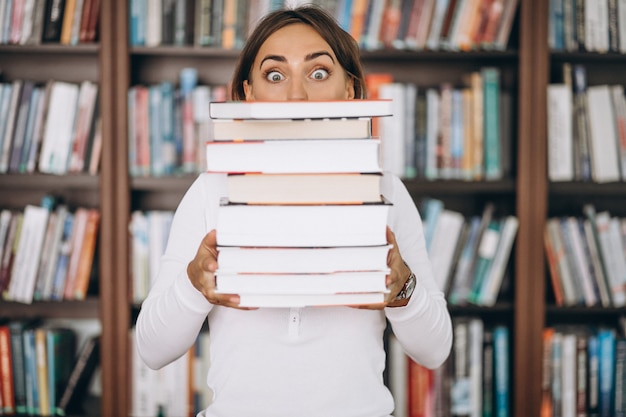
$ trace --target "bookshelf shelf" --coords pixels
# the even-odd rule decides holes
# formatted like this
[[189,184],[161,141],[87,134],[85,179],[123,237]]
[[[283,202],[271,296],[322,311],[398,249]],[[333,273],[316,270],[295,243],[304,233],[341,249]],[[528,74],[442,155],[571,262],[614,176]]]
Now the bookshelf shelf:
[[4,44],[0,45],[0,54],[16,54],[23,55],[44,54],[57,55],[61,54],[72,55],[79,55],[96,56],[100,50],[100,45],[96,43],[90,44],[67,45],[63,45],[56,43],[49,43],[51,44],[29,45],[8,45]]
[[626,193],[626,182],[604,183],[580,182],[566,182],[562,183],[549,183],[549,193],[556,196],[564,196],[587,197],[602,196],[607,197],[611,196],[616,197],[623,197]]
[[2,189],[15,190],[25,190],[23,189],[33,190],[58,189],[58,188],[79,190],[84,189],[93,189],[99,187],[99,177],[90,175],[70,175],[60,176],[35,173],[36,174],[6,174],[0,175],[0,186]]
[[43,302],[35,302],[31,304],[26,304],[4,301],[0,302],[0,317],[9,319],[16,318],[71,318],[76,319],[81,318],[95,319],[99,318],[100,303],[97,297],[89,297],[82,301]]
[[404,180],[405,184],[410,193],[414,195],[426,194],[441,195],[452,195],[465,194],[469,195],[476,194],[498,194],[505,195],[509,194],[513,195],[516,191],[516,186],[514,180],[509,179],[498,181],[473,181],[441,180],[435,181],[413,180]]

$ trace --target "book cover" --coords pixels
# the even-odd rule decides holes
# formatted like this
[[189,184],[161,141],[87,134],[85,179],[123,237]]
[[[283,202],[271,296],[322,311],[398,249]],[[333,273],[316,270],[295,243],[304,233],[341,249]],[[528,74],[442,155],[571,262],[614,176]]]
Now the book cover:
[[509,328],[502,325],[494,326],[493,332],[494,344],[494,369],[495,405],[495,416],[500,417],[504,417],[509,415],[510,405],[510,391],[511,387],[510,374],[510,335]]
[[266,174],[289,173],[370,173],[381,172],[380,151],[381,143],[379,139],[326,139],[322,140],[284,140],[250,141],[243,142],[233,141],[207,142],[206,151],[207,171],[212,172],[241,173],[262,173]]
[[479,296],[479,303],[488,306],[494,306],[501,288],[508,262],[517,233],[519,226],[519,220],[514,216],[506,216],[502,221],[502,228],[500,238],[493,259]]
[[574,178],[574,167],[573,158],[574,154],[573,133],[573,112],[572,105],[573,101],[571,88],[566,84],[551,84],[548,86],[547,97],[548,141],[548,174],[550,181],[572,181]]
[[80,87],[76,84],[56,81],[52,87],[45,127],[45,132],[42,142],[39,160],[39,171],[44,173],[57,174],[63,174],[67,173],[69,158],[72,144],[71,141],[73,136],[76,107]]
[[497,180],[502,178],[502,174],[500,130],[500,70],[496,67],[483,67],[481,71],[483,83],[483,97],[484,103],[483,107],[484,123],[484,174],[486,180]]
[[384,302],[385,292],[367,292],[363,293],[347,293],[325,294],[240,294],[240,307],[252,307],[299,308],[313,306],[357,305],[379,304]]
[[599,359],[598,368],[599,387],[598,400],[599,417],[608,417],[612,416],[614,411],[615,391],[615,345],[616,335],[613,329],[602,328],[598,330]]
[[377,174],[361,174],[357,173],[335,174],[319,173],[321,174],[228,174],[227,179],[227,196],[229,201],[235,203],[260,204],[291,204],[346,203],[350,204],[379,202],[381,198],[380,184],[381,176]]
[[73,299],[78,300],[83,300],[86,298],[90,280],[96,248],[98,237],[98,232],[100,221],[100,212],[96,209],[89,209],[88,211],[84,235],[80,247],[79,259],[76,269],[76,277],[73,290]]
[[218,247],[219,257],[219,267],[217,273],[273,273],[277,274],[286,273],[326,273],[356,271],[382,271],[387,269],[387,256],[391,247],[387,244],[377,246],[337,247],[311,248],[291,248],[269,247],[265,248],[251,247],[234,247],[222,246]]
[[257,101],[253,102],[245,101],[219,102],[210,102],[210,118],[221,119],[313,119],[366,117],[389,116],[393,114],[392,101],[383,99],[371,100],[361,100],[311,101],[276,101],[272,102],[264,101]]
[[277,206],[228,204],[220,204],[217,228],[217,242],[219,246],[260,246],[301,247],[358,246],[386,245],[386,225],[388,210],[392,206],[388,203],[355,205],[281,205]]
[[12,415],[15,411],[15,396],[13,365],[13,353],[11,347],[11,338],[10,329],[7,324],[0,325],[0,392],[1,408],[5,414]]
[[12,271],[12,276],[8,291],[9,298],[14,301],[25,303],[31,303],[33,300],[33,296],[38,267],[47,226],[50,209],[47,207],[31,205],[25,207],[19,241],[15,255],[15,259]]
[[258,295],[262,294],[273,295],[291,294],[304,295],[322,295],[348,293],[388,292],[384,279],[390,271],[387,269],[376,271],[357,271],[322,273],[304,273],[300,274],[288,273],[238,273],[216,272],[216,292],[224,294],[247,294]]
[[363,139],[371,137],[371,118],[354,118],[352,119],[311,119],[294,121],[289,119],[277,120],[244,120],[216,119],[212,121],[213,133],[212,139],[217,141],[224,140],[261,140],[284,139],[321,139],[325,138],[336,139],[343,139],[348,138]]
[[68,328],[58,327],[50,327],[45,329],[48,370],[47,379],[48,377],[50,415],[62,415],[62,411],[56,407],[68,383],[76,355],[77,336],[74,330]]
[[84,412],[81,403],[84,397],[95,370],[100,361],[100,336],[93,336],[87,340],[81,348],[79,353],[75,361],[67,383],[57,404],[57,413],[64,415],[75,413],[80,414]]
[[621,177],[619,172],[618,155],[616,151],[618,148],[618,138],[615,126],[615,115],[610,92],[610,87],[607,85],[595,85],[587,88],[587,92],[590,138],[591,162],[591,172],[593,181],[600,183],[606,182],[619,181]]

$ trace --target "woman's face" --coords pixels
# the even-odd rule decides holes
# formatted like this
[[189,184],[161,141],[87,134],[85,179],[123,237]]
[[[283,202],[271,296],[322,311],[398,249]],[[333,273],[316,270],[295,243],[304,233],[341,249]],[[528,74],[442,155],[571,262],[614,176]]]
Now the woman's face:
[[253,64],[248,81],[244,81],[245,100],[252,101],[316,100],[342,100],[354,98],[354,89],[352,80],[338,62],[329,44],[311,27],[305,24],[291,24],[273,33],[261,46]]

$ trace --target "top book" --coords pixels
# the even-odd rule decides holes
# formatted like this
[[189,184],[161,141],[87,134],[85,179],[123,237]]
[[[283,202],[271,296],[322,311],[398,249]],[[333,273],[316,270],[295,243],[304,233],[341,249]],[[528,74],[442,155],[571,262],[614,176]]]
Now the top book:
[[347,100],[325,101],[243,101],[211,102],[209,108],[210,117],[214,119],[303,119],[348,118],[392,116],[392,100],[386,99],[378,99],[376,100]]

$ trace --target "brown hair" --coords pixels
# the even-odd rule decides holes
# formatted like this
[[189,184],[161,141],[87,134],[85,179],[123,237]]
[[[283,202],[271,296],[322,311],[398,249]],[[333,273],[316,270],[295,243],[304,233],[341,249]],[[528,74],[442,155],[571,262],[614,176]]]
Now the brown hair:
[[236,100],[245,100],[245,93],[243,87],[243,81],[248,80],[253,63],[262,45],[268,37],[278,30],[291,24],[300,23],[307,24],[317,31],[320,35],[331,47],[340,65],[353,80],[354,84],[354,98],[366,98],[366,90],[364,74],[360,60],[359,48],[357,42],[345,31],[340,27],[332,16],[320,8],[312,5],[307,5],[291,9],[281,9],[270,13],[263,18],[249,37],[239,57],[231,83],[231,99]]

